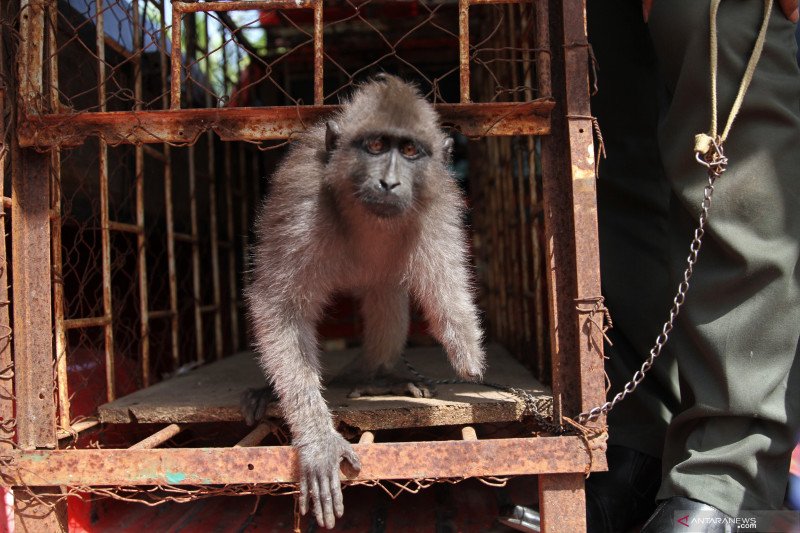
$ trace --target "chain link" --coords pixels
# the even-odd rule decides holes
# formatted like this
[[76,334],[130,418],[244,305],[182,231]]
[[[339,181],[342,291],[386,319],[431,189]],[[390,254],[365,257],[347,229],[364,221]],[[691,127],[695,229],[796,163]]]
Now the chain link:
[[694,237],[690,245],[690,253],[687,259],[687,265],[670,309],[669,316],[649,353],[649,357],[635,373],[632,378],[612,400],[579,415],[577,420],[582,424],[595,420],[612,410],[616,405],[636,389],[661,353],[668,340],[677,318],[683,305],[690,286],[689,282],[691,277],[701,249],[716,179],[725,171],[728,161],[724,154],[723,148],[719,137],[712,140],[710,148],[704,155],[696,151],[696,160],[707,169],[708,182],[704,189],[704,197],[702,202],[698,225],[694,233]]

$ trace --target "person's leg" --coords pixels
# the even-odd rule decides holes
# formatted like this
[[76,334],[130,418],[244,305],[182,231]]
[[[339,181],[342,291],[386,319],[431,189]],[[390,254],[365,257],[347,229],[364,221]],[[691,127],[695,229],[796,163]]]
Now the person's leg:
[[[597,185],[602,290],[615,327],[608,333],[614,345],[606,347],[606,368],[610,381],[612,395],[619,391],[642,364],[661,329],[671,302],[668,220],[671,190],[661,164],[657,135],[660,82],[654,49],[642,15],[641,0],[612,1],[589,0],[587,13],[589,38],[599,67],[597,94],[592,97],[592,112],[598,118],[608,156],[601,160]],[[661,457],[666,428],[680,402],[676,366],[668,348],[636,391],[609,413],[609,443],[637,450],[654,457]]]
[[[642,17],[641,0],[613,2],[590,0],[587,5],[588,33],[599,68],[597,93],[592,98],[592,112],[598,118],[608,157],[601,160],[597,185],[602,289],[615,326],[608,333],[614,345],[606,346],[606,371],[609,377],[612,395],[621,389],[641,365],[660,330],[670,304],[668,230],[670,187],[661,166],[657,139],[659,82],[654,49]],[[609,416],[608,472],[592,474],[586,482],[587,524],[589,532],[611,532],[624,531],[646,519],[655,508],[655,496],[660,483],[660,461],[667,425],[679,405],[677,371],[674,358],[665,353],[636,392],[614,409]]]
[[[800,324],[800,269],[798,263],[798,239],[800,232],[800,76],[795,58],[794,26],[776,9],[771,17],[766,44],[754,78],[724,149],[731,163],[717,182],[706,236],[684,308],[669,342],[679,364],[682,408],[669,425],[664,453],[664,478],[658,499],[682,496],[708,503],[731,515],[742,509],[771,509],[783,502],[790,454],[800,411],[800,359],[797,355]],[[710,118],[708,1],[676,0],[655,2],[648,24],[670,99],[660,122],[659,143],[663,165],[676,197],[670,204],[670,239],[674,286],[682,273],[705,182],[705,170],[695,162],[692,147],[694,134],[708,131]],[[719,121],[722,129],[737,91],[762,18],[763,1],[729,0],[722,2],[719,13]]]

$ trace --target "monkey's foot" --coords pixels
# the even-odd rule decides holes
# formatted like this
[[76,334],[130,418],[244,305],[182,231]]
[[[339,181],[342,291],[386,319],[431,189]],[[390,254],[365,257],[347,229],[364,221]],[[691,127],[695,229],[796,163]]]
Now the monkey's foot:
[[262,388],[254,389],[253,388],[245,390],[240,399],[240,410],[247,424],[251,426],[263,418],[269,405],[278,401],[277,395],[272,387],[268,385]]
[[382,396],[386,395],[401,396],[405,395],[417,398],[431,398],[435,396],[436,391],[434,385],[422,382],[399,378],[394,379],[388,378],[379,378],[367,383],[361,384],[356,384],[348,395],[348,398],[358,398],[362,396]]

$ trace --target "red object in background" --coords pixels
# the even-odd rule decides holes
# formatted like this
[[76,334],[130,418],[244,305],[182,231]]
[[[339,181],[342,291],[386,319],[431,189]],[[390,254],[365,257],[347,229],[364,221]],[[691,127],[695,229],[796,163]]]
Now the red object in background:
[[[419,14],[419,4],[415,1],[398,1],[369,5],[364,7],[370,11],[370,17],[385,19],[407,19],[416,18]],[[276,10],[262,11],[259,17],[259,21],[263,27],[273,27],[282,25],[285,18],[298,25],[313,25],[313,10],[310,5],[308,9],[289,9],[281,10],[282,16]],[[359,11],[352,5],[325,7],[323,15],[324,20],[333,22],[353,17]]]
[[[80,416],[93,416],[96,412],[98,406],[106,402],[105,353],[100,350],[89,349],[84,347],[70,347],[68,361],[68,388],[70,396],[70,418],[74,419]],[[115,365],[115,384],[117,397],[127,395],[139,388],[137,383],[140,372],[135,360],[123,353],[117,352],[114,359]]]
[[81,494],[80,497],[68,498],[68,531],[71,533],[90,533],[98,530],[93,528],[92,519],[92,504],[90,494]]

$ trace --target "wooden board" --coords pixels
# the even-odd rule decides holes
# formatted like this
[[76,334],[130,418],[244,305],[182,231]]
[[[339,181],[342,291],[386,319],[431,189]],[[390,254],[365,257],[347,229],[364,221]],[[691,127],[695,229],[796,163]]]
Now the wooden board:
[[[100,420],[106,423],[182,423],[242,420],[239,410],[239,398],[244,389],[262,387],[264,378],[251,352],[243,352],[120,398],[99,408]],[[515,395],[476,384],[436,385],[436,398],[422,399],[399,396],[348,398],[349,388],[331,387],[324,391],[324,395],[337,421],[362,430],[369,430],[510,421],[519,420],[524,410],[523,402]],[[485,380],[507,386],[525,389],[537,396],[550,395],[549,391],[499,345],[494,344],[487,347],[489,367]],[[431,379],[455,377],[441,347],[407,349],[406,356],[416,368]],[[335,376],[359,351],[355,349],[323,353],[322,357],[328,376]],[[272,416],[281,416],[276,405],[267,413]]]

